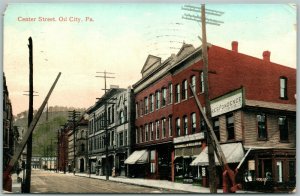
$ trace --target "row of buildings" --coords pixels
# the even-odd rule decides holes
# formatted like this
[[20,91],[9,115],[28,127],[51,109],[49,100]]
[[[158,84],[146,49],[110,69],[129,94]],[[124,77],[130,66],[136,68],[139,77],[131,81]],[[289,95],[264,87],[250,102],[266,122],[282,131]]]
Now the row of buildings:
[[[79,119],[74,133],[74,125],[66,124],[58,135],[59,143],[58,169],[66,171],[95,173],[101,175],[136,177],[159,179],[189,183],[193,182],[208,186],[208,164],[206,142],[206,127],[198,109],[191,88],[195,92],[202,105],[205,105],[202,51],[201,47],[195,48],[189,44],[184,44],[178,53],[172,55],[164,61],[158,57],[149,54],[141,70],[141,79],[127,89],[112,87],[92,106]],[[239,182],[262,182],[271,181],[273,188],[286,188],[295,186],[296,178],[296,69],[270,62],[270,51],[263,51],[261,59],[243,54],[238,51],[238,42],[233,41],[231,50],[208,44],[209,90],[209,96],[212,114],[213,129],[220,143],[230,167],[234,169],[244,157],[247,150],[251,149],[239,171]],[[221,166],[217,168],[219,175],[218,183],[222,180]],[[109,167],[105,166],[108,158]]]

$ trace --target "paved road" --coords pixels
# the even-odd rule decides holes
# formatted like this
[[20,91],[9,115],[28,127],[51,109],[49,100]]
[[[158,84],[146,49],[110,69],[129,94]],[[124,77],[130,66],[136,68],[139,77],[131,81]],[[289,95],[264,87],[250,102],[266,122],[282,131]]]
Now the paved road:
[[50,172],[45,171],[41,170],[32,170],[31,185],[31,193],[116,193],[176,193],[182,193],[182,192],[171,190],[161,190],[153,188],[144,187],[115,182],[102,180],[83,177],[76,176]]

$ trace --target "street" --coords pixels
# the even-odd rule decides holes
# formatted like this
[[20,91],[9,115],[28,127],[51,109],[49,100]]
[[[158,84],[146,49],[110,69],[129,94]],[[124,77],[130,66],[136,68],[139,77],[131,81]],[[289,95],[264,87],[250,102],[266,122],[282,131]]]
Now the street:
[[183,192],[171,190],[162,190],[154,188],[151,188],[121,183],[90,178],[70,175],[71,174],[66,174],[50,172],[42,170],[32,170],[31,193],[183,193]]

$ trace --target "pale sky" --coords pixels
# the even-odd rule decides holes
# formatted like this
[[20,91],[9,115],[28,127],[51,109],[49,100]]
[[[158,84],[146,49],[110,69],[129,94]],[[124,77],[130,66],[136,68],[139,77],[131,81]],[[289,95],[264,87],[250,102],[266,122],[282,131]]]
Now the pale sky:
[[[59,72],[63,72],[49,101],[49,106],[68,106],[88,108],[94,104],[97,98],[103,94],[104,82],[102,78],[95,77],[97,72],[107,71],[115,73],[115,79],[108,79],[108,85],[118,85],[124,89],[137,82],[141,77],[140,72],[149,53],[160,56],[164,59],[173,53],[177,53],[183,42],[192,44],[196,47],[200,46],[200,41],[197,37],[201,31],[200,25],[196,22],[182,19],[184,13],[197,14],[180,9],[185,4],[173,3],[131,3],[65,4],[59,3],[45,4],[9,4],[4,16],[4,48],[4,71],[6,78],[14,115],[28,109],[28,96],[24,96],[24,91],[28,91],[29,55],[27,44],[30,36],[33,40],[34,90],[38,92],[39,97],[34,97],[34,108],[38,109]],[[271,61],[280,64],[296,68],[296,10],[293,6],[286,4],[207,4],[206,8],[225,12],[221,17],[208,15],[208,18],[219,20],[225,22],[220,26],[207,25],[207,40],[211,43],[231,50],[231,41],[239,41],[239,52],[262,59],[262,52],[266,50],[271,51]],[[57,21],[47,22],[38,22],[39,17],[53,18]],[[36,21],[18,21],[27,17],[36,18]],[[80,23],[69,21],[70,17],[82,19]],[[92,18],[94,22],[86,21],[86,17]],[[59,17],[68,19],[66,21],[59,21]]]

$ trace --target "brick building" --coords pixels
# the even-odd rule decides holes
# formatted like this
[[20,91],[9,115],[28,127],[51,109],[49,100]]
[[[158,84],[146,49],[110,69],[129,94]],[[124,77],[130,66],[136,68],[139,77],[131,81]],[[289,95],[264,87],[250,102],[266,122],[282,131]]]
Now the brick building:
[[[231,160],[230,165],[234,168],[244,155],[244,150],[251,148],[251,152],[247,158],[255,167],[250,170],[251,177],[258,180],[267,178],[267,172],[271,173],[273,181],[280,185],[294,179],[295,169],[295,144],[296,102],[295,98],[296,90],[296,70],[270,61],[270,51],[264,51],[262,59],[249,56],[238,52],[238,42],[232,42],[232,50],[225,49],[214,45],[208,44],[209,82],[209,96],[212,105],[213,127],[224,151],[228,151],[227,158]],[[203,70],[202,52],[200,48],[195,49],[192,45],[184,44],[180,51],[163,62],[157,57],[149,56],[142,70],[142,79],[133,85],[135,96],[137,118],[135,122],[136,130],[136,141],[135,150],[147,150],[150,162],[145,161],[144,167],[147,177],[160,178],[161,171],[157,170],[151,175],[154,167],[159,167],[159,151],[165,151],[171,169],[170,174],[172,180],[179,178],[202,178],[205,183],[208,163],[200,159],[204,156],[206,139],[205,134],[205,127],[189,87],[191,83],[202,105],[204,105]],[[156,130],[171,130],[164,140],[160,136],[152,141],[148,138],[152,130],[156,133]],[[229,157],[230,153],[237,149],[238,153],[233,157]],[[161,108],[165,99],[168,103]],[[244,162],[244,170],[249,170]],[[159,143],[167,143],[168,147],[162,145]],[[198,170],[192,166],[199,165]],[[268,160],[263,159],[268,154]],[[156,107],[152,112],[151,107]],[[193,162],[196,158],[198,162]]]

